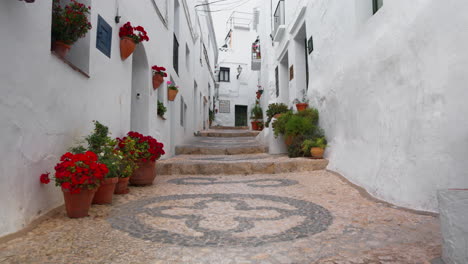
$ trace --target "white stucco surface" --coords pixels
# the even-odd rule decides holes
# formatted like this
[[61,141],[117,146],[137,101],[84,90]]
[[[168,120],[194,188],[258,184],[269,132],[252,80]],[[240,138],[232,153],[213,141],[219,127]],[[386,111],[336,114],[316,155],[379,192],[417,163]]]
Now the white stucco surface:
[[[294,55],[298,48],[292,43],[301,25],[305,25],[307,38],[313,36],[314,50],[309,56],[309,81],[308,96],[311,100],[310,105],[319,109],[321,126],[325,129],[329,144],[326,154],[330,161],[328,169],[337,171],[375,196],[401,206],[437,212],[436,190],[442,188],[458,188],[468,186],[468,166],[465,160],[468,155],[468,124],[465,117],[468,112],[466,84],[468,80],[468,43],[467,16],[468,4],[464,1],[448,1],[424,0],[410,1],[400,0],[384,1],[384,6],[373,16],[371,0],[338,1],[314,0],[306,1],[286,1],[286,34],[267,53],[276,58],[268,65],[262,64],[262,84],[270,89],[268,102],[283,101],[281,91],[285,84],[280,84],[280,95],[277,99],[274,90],[274,69],[288,52],[289,65],[300,65]],[[264,55],[271,31],[271,9],[262,9],[261,24],[261,37]],[[297,85],[292,80],[288,85],[288,93],[298,93]],[[306,8],[302,16],[300,10],[305,4]]]
[[468,189],[463,190],[438,190],[438,197],[439,207],[441,226],[441,230],[443,238],[443,249],[442,258],[446,264],[457,264],[468,263]]
[[[207,65],[202,45],[214,47],[214,39],[210,46],[204,36],[208,32],[214,33],[209,16],[197,17],[193,8],[195,1],[181,1],[180,46],[179,75],[172,68],[172,52],[173,20],[168,18],[173,9],[173,1],[157,0],[169,4],[161,7],[164,20],[160,18],[152,1],[143,1],[137,4],[129,0],[118,1],[121,24],[114,23],[117,8],[115,0],[92,1],[91,20],[93,28],[87,35],[90,39],[89,52],[89,78],[73,69],[51,53],[51,1],[36,1],[30,4],[20,1],[1,1],[0,6],[0,33],[1,37],[0,86],[2,93],[0,100],[0,210],[0,237],[19,230],[39,216],[63,203],[61,191],[54,184],[44,185],[39,184],[39,175],[47,171],[51,172],[59,157],[92,130],[92,120],[98,120],[109,127],[114,137],[123,136],[130,130],[132,118],[146,123],[135,123],[146,132],[165,144],[166,157],[171,157],[175,145],[192,138],[194,132],[201,129],[208,116],[208,103],[204,104],[204,98],[208,99],[208,86],[214,87],[214,81]],[[128,20],[134,25],[143,25],[147,31],[151,41],[139,44],[136,61],[132,56],[123,62],[120,57],[118,30]],[[151,88],[151,72],[146,66],[166,66],[169,74],[181,88],[175,102],[167,102],[166,83],[156,91]],[[113,29],[111,59],[96,48],[96,31],[98,15],[102,16]],[[145,114],[131,116],[131,99],[136,97],[132,85],[141,88]],[[196,119],[193,114],[186,117],[185,126],[180,126],[180,99],[183,95],[187,108],[187,113],[200,113]],[[158,98],[169,108],[165,121],[157,116],[157,103]],[[216,63],[217,49],[207,48],[207,57],[212,69]],[[190,67],[186,67],[185,46],[191,48]],[[198,84],[197,93],[194,93],[194,81]],[[134,60],[139,66],[132,67]],[[147,78],[140,81],[134,78]],[[132,70],[139,70],[133,75]]]

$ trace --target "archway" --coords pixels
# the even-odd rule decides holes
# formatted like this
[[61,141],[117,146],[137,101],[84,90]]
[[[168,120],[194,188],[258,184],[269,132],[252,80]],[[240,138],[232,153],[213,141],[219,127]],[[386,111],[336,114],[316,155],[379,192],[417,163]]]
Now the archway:
[[133,55],[132,62],[132,70],[131,115],[131,130],[147,135],[149,131],[149,107],[150,85],[150,79],[151,75],[145,50],[143,45],[138,45]]

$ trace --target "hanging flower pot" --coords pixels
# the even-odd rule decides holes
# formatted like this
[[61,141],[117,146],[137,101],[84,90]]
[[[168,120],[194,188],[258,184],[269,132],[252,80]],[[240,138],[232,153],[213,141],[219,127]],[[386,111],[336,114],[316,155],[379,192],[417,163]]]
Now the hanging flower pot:
[[120,178],[119,176],[115,189],[114,194],[125,194],[129,193],[128,182],[129,184],[129,178],[131,177]]
[[256,98],[259,99],[261,98],[262,92],[261,94],[258,90],[256,93]]
[[152,79],[153,85],[153,89],[155,89],[159,88],[162,83],[163,83],[164,79],[164,77],[159,74],[154,74]]
[[297,102],[296,107],[298,111],[302,111],[306,109],[307,109],[308,105],[308,103],[298,103]]
[[178,91],[179,90],[176,90],[168,89],[168,100],[170,101],[174,101],[177,95]]
[[142,26],[132,27],[131,22],[127,22],[120,28],[119,33],[119,37],[121,38],[120,45],[121,56],[122,60],[126,59],[135,51],[136,45],[143,41],[149,41],[149,36],[148,38],[147,33]]
[[116,177],[112,178],[107,178],[102,181],[101,184],[97,190],[92,201],[92,204],[111,204],[114,191],[115,191],[116,185],[118,183],[118,179],[119,178]]
[[120,41],[120,51],[122,60],[124,60],[128,58],[134,51],[136,48],[136,44],[131,37],[122,37]]
[[83,189],[78,193],[73,193],[68,189],[62,188],[66,208],[67,216],[71,218],[80,218],[88,216],[89,209],[94,196],[97,189],[87,190],[89,189]]
[[64,58],[67,54],[71,48],[71,45],[68,45],[63,42],[59,41],[54,41],[52,47],[52,49],[59,57]]

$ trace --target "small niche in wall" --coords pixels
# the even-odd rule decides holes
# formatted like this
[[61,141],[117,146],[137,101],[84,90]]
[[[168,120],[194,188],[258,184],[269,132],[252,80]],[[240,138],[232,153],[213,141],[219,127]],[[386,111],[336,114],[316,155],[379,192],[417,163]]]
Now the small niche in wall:
[[[91,33],[94,29],[95,25],[91,25],[94,27],[87,32],[85,36],[80,38],[75,42],[71,46],[71,47],[65,56],[59,54],[55,48],[57,47],[55,43],[56,40],[60,40],[60,32],[65,32],[60,28],[59,23],[55,24],[54,21],[54,12],[58,12],[60,15],[60,12],[53,7],[56,5],[62,8],[73,2],[70,0],[53,0],[52,3],[52,10],[51,14],[52,18],[51,29],[51,48],[52,54],[54,54],[64,62],[77,71],[81,73],[87,77],[89,77],[90,54],[91,40]],[[76,2],[83,4],[88,7],[92,7],[91,0],[77,0]],[[88,21],[91,21],[90,15],[88,15]],[[93,8],[89,11],[92,12]]]

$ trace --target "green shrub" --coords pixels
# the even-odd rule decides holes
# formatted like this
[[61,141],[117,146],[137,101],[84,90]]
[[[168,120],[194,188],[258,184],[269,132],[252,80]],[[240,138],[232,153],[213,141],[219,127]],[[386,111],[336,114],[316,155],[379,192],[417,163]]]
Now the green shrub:
[[314,125],[318,125],[319,119],[319,113],[317,109],[313,108],[309,108],[302,111],[296,113],[297,116],[303,117],[307,119]]
[[157,114],[162,117],[164,117],[164,115],[167,111],[167,109],[162,102],[158,100],[157,103]]
[[283,113],[279,118],[274,121],[272,125],[275,138],[276,137],[278,137],[280,135],[284,135],[286,130],[286,125],[287,123],[292,117],[294,115],[292,111],[288,111],[284,113]]
[[249,117],[253,120],[262,120],[263,118],[263,111],[260,105],[258,104],[257,104],[252,108],[251,113],[251,117]]
[[313,134],[316,127],[309,119],[297,115],[293,115],[286,123],[284,135],[288,136],[292,136],[295,137],[301,135],[308,135]]
[[267,110],[266,112],[267,118],[268,116],[267,120],[265,124],[266,127],[269,127],[269,125],[274,115],[284,113],[289,111],[288,106],[282,103],[274,103],[269,105]]

